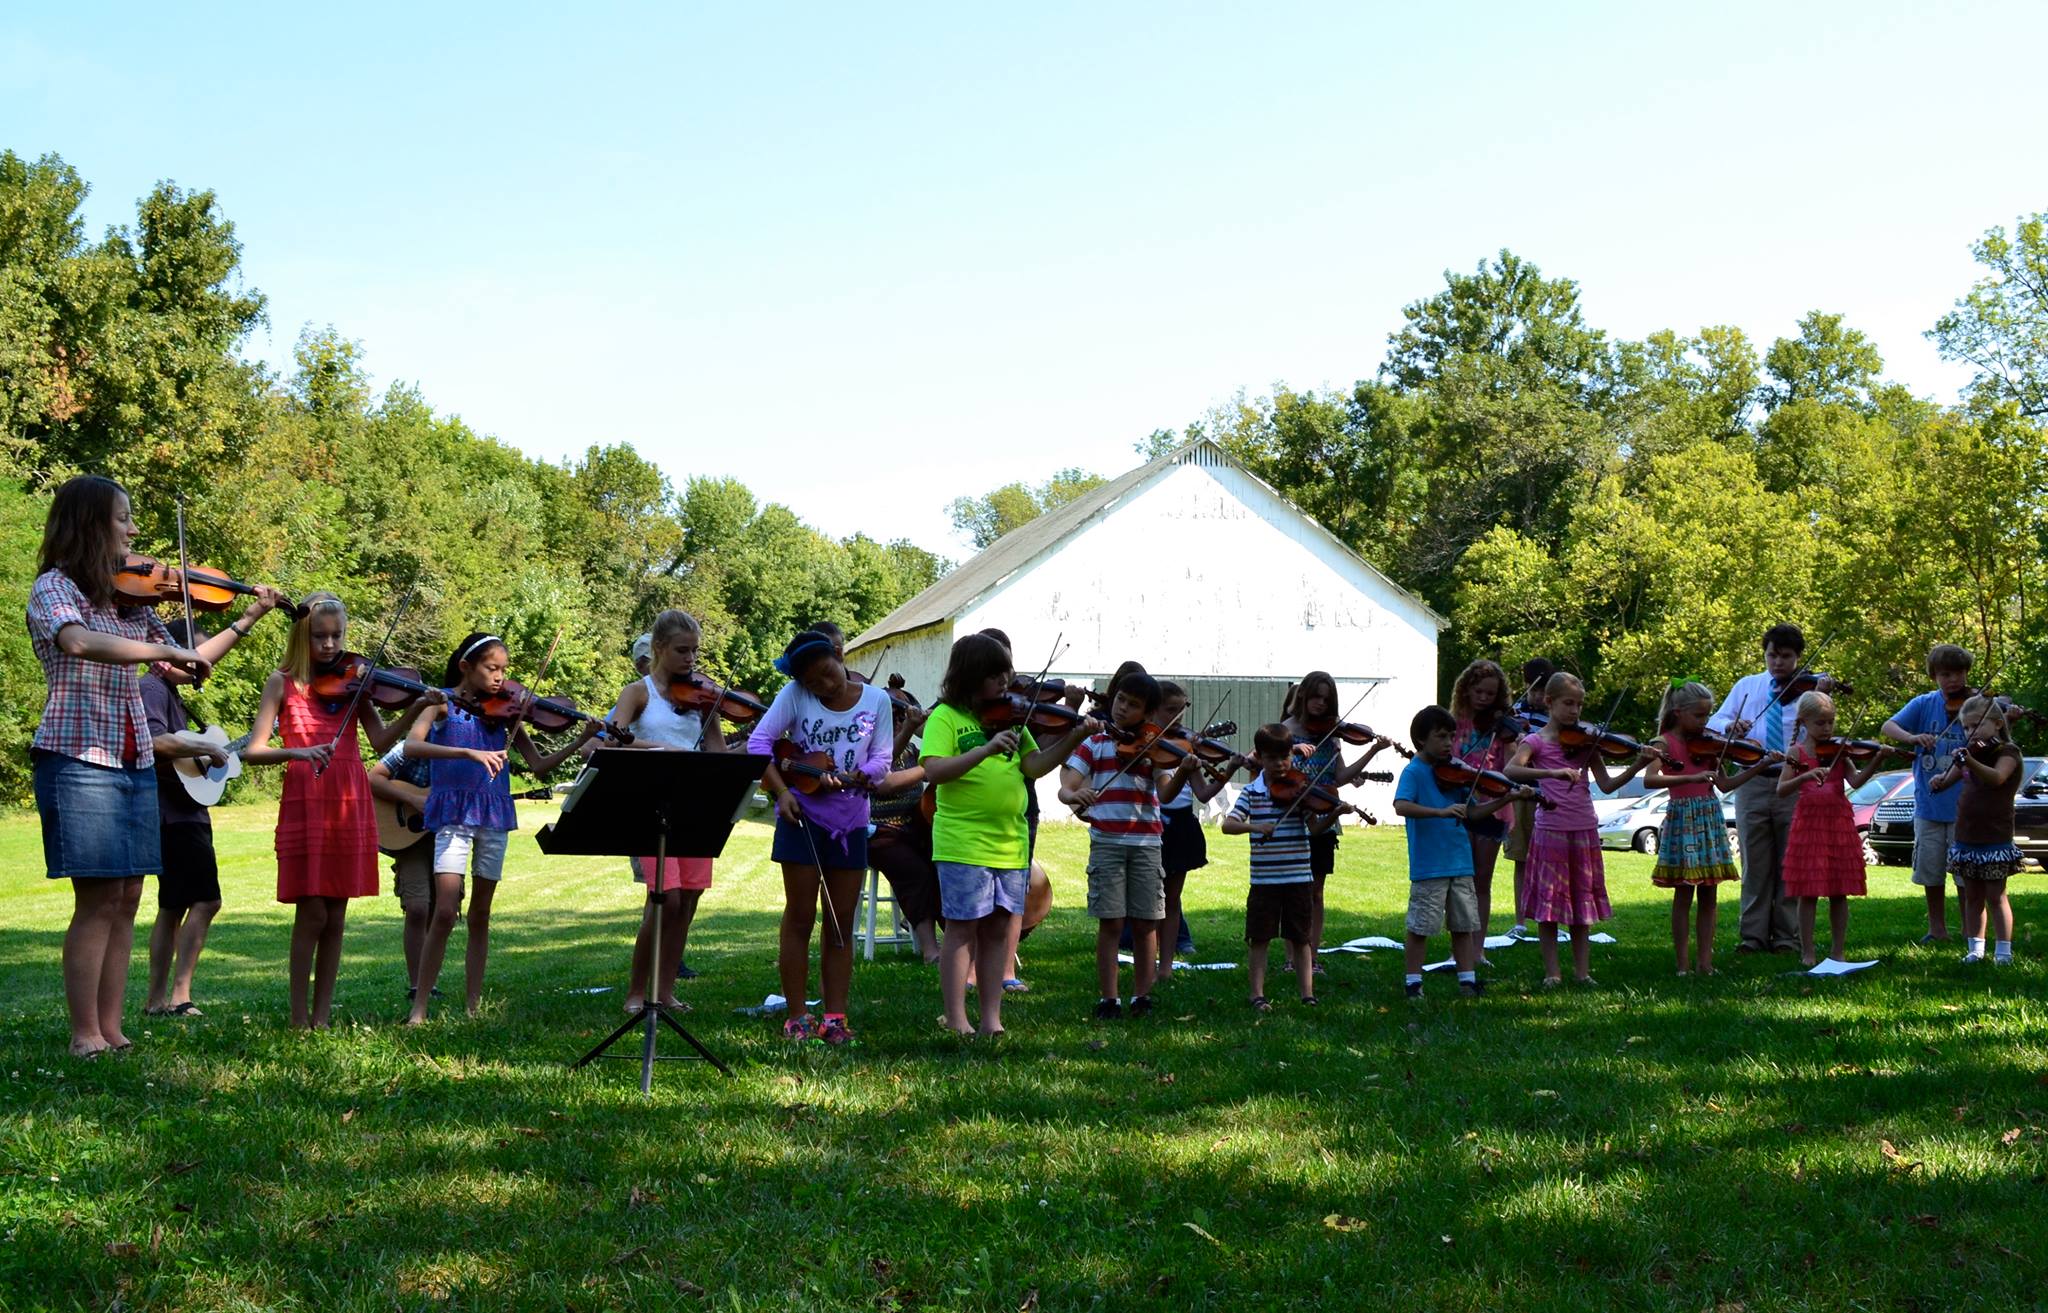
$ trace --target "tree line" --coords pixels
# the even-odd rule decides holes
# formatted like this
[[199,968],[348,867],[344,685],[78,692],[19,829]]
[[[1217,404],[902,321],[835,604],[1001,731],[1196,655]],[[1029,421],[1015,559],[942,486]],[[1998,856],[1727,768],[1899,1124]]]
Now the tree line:
[[[560,465],[533,459],[435,410],[419,387],[396,384],[373,396],[355,343],[332,328],[303,333],[286,376],[238,354],[266,309],[262,293],[241,284],[241,247],[214,194],[161,183],[138,203],[135,221],[90,238],[80,215],[87,184],[59,157],[26,158],[0,151],[0,588],[7,611],[23,615],[50,489],[75,472],[105,473],[129,487],[143,534],[138,549],[175,559],[174,510],[183,501],[190,558],[249,581],[272,583],[294,595],[332,590],[351,608],[353,647],[373,648],[403,595],[414,599],[391,642],[392,664],[418,664],[436,679],[452,642],[474,627],[506,636],[516,677],[532,678],[542,653],[560,636],[542,690],[600,710],[633,675],[627,648],[662,608],[684,607],[705,623],[703,667],[741,686],[771,692],[781,681],[769,664],[798,625],[831,618],[856,633],[941,576],[948,563],[908,542],[829,537],[731,478],[689,477],[678,487],[622,440]],[[28,797],[28,741],[43,707],[43,682],[22,624],[0,626],[0,801]],[[267,618],[191,700],[200,718],[246,726],[264,678],[282,654],[286,622]]]
[[[1472,656],[1548,657],[1588,679],[1595,715],[1619,698],[1619,719],[1642,729],[1673,679],[1700,678],[1720,689],[1758,666],[1761,631],[1781,619],[1804,627],[1820,667],[1849,681],[1844,721],[1868,730],[1927,683],[1921,660],[1933,642],[1961,642],[1978,656],[1977,673],[2032,706],[2048,705],[2048,317],[2048,215],[1988,232],[1974,247],[1982,276],[1928,332],[1945,357],[1969,364],[1974,377],[1957,403],[1943,406],[1887,379],[1877,346],[1838,315],[1815,311],[1762,352],[1734,326],[1621,341],[1584,321],[1577,284],[1506,250],[1408,306],[1377,370],[1348,390],[1242,394],[1175,430],[1157,430],[1136,445],[1149,458],[1200,436],[1217,442],[1365,557],[1450,619],[1440,647],[1440,691]],[[1071,469],[1034,492],[1023,484],[954,503],[962,527],[1022,523],[1089,478]]]

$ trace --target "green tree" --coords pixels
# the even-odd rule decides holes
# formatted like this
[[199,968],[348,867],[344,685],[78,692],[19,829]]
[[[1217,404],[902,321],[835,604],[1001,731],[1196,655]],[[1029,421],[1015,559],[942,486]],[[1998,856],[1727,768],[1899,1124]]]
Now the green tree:
[[2009,404],[2030,421],[2048,420],[2048,213],[2019,218],[2010,236],[2000,227],[1991,228],[1972,248],[1973,256],[1986,272],[1928,334],[1946,359],[1966,362],[1976,371],[1967,395],[1980,409]]
[[1005,534],[1044,513],[1075,500],[1105,481],[1102,477],[1077,468],[1062,469],[1035,489],[1017,481],[980,496],[956,498],[947,508],[954,528],[972,541],[977,549],[985,548]]

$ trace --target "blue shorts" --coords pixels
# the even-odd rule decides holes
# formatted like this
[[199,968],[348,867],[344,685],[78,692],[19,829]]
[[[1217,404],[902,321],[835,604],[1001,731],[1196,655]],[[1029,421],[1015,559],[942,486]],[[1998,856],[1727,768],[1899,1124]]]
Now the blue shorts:
[[972,921],[991,915],[999,908],[1019,916],[1023,914],[1030,884],[1029,869],[1003,870],[981,866],[940,861],[935,863],[940,893],[940,915],[947,921]]
[[41,823],[47,878],[133,878],[162,873],[156,774],[152,766],[132,769],[99,766],[62,754],[39,750],[33,752],[33,789]]
[[814,822],[792,822],[778,815],[771,848],[771,860],[779,864],[821,868],[828,870],[865,870],[868,865],[868,834],[864,828],[852,831],[842,839],[834,839],[824,827]]

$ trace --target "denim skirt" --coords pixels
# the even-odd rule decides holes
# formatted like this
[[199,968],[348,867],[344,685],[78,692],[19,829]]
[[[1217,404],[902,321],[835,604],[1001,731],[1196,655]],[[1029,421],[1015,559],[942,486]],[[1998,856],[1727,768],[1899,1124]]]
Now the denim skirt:
[[33,753],[33,791],[40,816],[47,878],[132,878],[161,873],[156,773],[151,766],[131,769],[99,766],[66,755],[38,750]]

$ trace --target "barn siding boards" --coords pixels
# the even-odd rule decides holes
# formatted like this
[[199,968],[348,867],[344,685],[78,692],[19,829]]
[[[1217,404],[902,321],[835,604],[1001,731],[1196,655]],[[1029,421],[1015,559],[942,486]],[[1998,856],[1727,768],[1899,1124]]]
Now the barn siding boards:
[[[1052,672],[1098,676],[1130,658],[1191,687],[1194,717],[1203,715],[1224,686],[1239,690],[1221,716],[1239,722],[1246,746],[1252,726],[1275,717],[1285,684],[1314,668],[1337,676],[1343,707],[1377,684],[1353,717],[1401,740],[1415,711],[1436,699],[1436,643],[1445,621],[1209,442],[1198,441],[1140,467],[1013,531],[855,639],[848,656],[858,668],[901,672],[920,699],[933,698],[953,638],[992,625],[1011,634],[1023,673],[1036,673],[1057,635],[1066,646]],[[1357,800],[1384,816],[1390,808],[1391,787],[1370,785]],[[1050,781],[1040,785],[1047,820],[1065,818]]]

